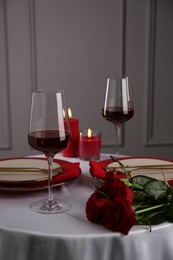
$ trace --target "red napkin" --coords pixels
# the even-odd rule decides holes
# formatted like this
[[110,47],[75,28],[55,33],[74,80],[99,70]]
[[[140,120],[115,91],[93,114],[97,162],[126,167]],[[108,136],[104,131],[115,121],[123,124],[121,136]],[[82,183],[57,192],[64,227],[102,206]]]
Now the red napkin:
[[91,161],[89,162],[90,168],[90,172],[93,177],[103,180],[105,179],[105,167],[113,161],[111,159],[107,159],[109,160],[105,160],[100,162],[95,161]]
[[[105,174],[106,172],[105,167],[109,165],[109,164],[113,162],[113,160],[111,159],[107,159],[109,160],[106,160],[98,162],[94,161],[90,161],[90,172],[93,177],[103,180],[105,180]],[[126,178],[126,176],[120,172],[117,171],[115,177],[122,178]]]
[[53,180],[53,184],[60,183],[66,181],[72,180],[78,178],[80,175],[81,174],[80,163],[76,162],[77,163],[73,163],[61,160],[55,159],[54,162],[55,162],[62,166],[63,173],[54,177]]

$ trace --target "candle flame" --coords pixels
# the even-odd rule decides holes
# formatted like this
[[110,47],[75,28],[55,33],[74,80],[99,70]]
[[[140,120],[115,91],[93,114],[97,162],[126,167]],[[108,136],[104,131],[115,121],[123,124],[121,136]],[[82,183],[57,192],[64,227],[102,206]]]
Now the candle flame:
[[92,135],[92,131],[89,127],[88,132],[88,136],[90,139]]
[[68,108],[68,115],[71,120],[72,117],[72,113],[70,108]]

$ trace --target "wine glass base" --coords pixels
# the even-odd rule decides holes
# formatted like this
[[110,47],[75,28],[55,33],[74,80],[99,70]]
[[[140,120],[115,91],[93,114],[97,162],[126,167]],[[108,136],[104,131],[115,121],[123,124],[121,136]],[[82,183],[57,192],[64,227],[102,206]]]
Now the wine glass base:
[[30,209],[35,212],[45,214],[54,214],[61,213],[67,211],[71,208],[71,205],[67,202],[63,200],[57,199],[50,200],[50,201],[46,199],[42,199],[44,200],[41,200],[34,202],[30,205]]

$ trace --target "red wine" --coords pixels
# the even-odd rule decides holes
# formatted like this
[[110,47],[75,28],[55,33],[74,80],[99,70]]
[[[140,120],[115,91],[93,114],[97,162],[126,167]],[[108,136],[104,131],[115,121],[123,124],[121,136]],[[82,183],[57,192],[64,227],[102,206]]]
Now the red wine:
[[53,156],[57,153],[61,151],[67,147],[70,137],[70,132],[66,131],[54,130],[40,130],[42,131],[37,131],[29,133],[28,137],[28,141],[32,148],[33,148],[44,153],[46,154],[44,155],[49,155]]
[[107,107],[106,111],[102,110],[102,114],[105,119],[115,124],[117,123],[120,124],[128,120],[133,117],[134,111],[134,109],[130,108],[127,110],[123,110],[123,108],[121,107]]

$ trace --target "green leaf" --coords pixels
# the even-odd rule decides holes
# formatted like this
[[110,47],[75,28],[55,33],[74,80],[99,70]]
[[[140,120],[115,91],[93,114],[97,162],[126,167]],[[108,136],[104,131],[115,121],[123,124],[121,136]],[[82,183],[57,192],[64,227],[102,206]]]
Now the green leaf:
[[171,192],[170,189],[167,184],[161,181],[154,179],[153,179],[149,181],[144,185],[144,191],[146,194],[146,195],[155,200],[163,200],[167,199],[167,197],[170,193]]
[[131,181],[134,185],[135,184],[143,186],[149,181],[153,179],[153,178],[147,176],[139,175],[138,175],[133,177],[132,176]]

